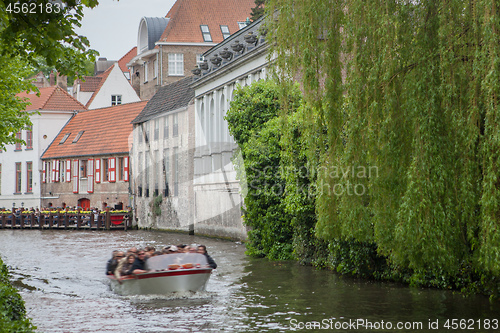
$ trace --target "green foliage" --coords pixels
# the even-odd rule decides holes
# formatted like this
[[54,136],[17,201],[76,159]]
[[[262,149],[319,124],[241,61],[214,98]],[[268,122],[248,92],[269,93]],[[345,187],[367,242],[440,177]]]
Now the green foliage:
[[150,203],[150,207],[153,214],[153,216],[158,217],[156,216],[161,216],[162,210],[161,212],[161,207],[162,199],[163,199],[161,195],[158,195],[153,198]]
[[93,7],[97,5],[98,0],[89,0],[77,1],[73,0],[63,1],[64,7],[60,12],[55,10],[49,11],[45,9],[50,0],[41,0],[36,2],[35,13],[20,10],[18,14],[6,9],[19,1],[12,0],[0,1],[0,75],[2,79],[0,85],[0,117],[3,121],[0,125],[0,148],[4,148],[5,144],[16,143],[15,133],[30,125],[29,116],[19,111],[25,109],[25,104],[14,96],[18,93],[29,90],[37,90],[32,86],[23,80],[38,67],[41,58],[47,66],[55,69],[63,75],[72,75],[85,72],[85,64],[88,60],[93,61],[97,52],[88,49],[89,43],[85,37],[77,35],[74,29],[79,26],[82,19],[84,6]]
[[254,256],[266,256],[271,259],[290,259],[292,254],[292,245],[293,233],[291,223],[291,216],[285,210],[285,204],[283,200],[285,193],[285,182],[280,168],[281,154],[280,140],[283,126],[277,115],[286,108],[296,108],[300,99],[300,94],[296,86],[293,94],[289,95],[285,103],[280,102],[280,90],[274,81],[260,81],[248,87],[237,89],[226,118],[230,132],[235,138],[240,147],[243,158],[242,165],[238,166],[238,174],[247,188],[247,193],[244,199],[244,222],[250,229],[248,233],[247,253]]
[[26,316],[26,312],[23,300],[16,290],[10,283],[8,276],[8,271],[2,260],[0,258],[0,333],[21,332],[34,332],[36,328],[32,325],[30,321]]
[[255,0],[255,7],[251,9],[251,17],[250,17],[252,21],[255,21],[264,15],[264,8],[266,0]]
[[[293,139],[299,141],[294,149],[299,154],[287,153],[287,163],[302,164],[318,172],[307,179],[287,177],[287,188],[293,191],[293,181],[313,182],[318,190],[314,201],[316,217],[314,232],[317,237],[330,244],[330,263],[341,272],[392,278],[417,285],[462,288],[467,284],[498,294],[498,282],[485,283],[500,274],[500,107],[500,7],[492,0],[464,1],[416,1],[306,0],[302,1],[270,0],[266,3],[268,40],[273,40],[270,54],[276,55],[275,66],[278,79],[285,83],[288,78],[299,78],[304,95],[301,125]],[[285,197],[288,207],[301,207],[310,213],[310,203],[295,194]],[[371,270],[371,259],[380,264],[380,269]],[[296,223],[307,229],[308,223]]]

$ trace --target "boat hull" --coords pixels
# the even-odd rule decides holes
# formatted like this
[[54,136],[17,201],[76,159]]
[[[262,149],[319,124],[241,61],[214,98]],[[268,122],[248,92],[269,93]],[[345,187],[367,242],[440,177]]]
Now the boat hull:
[[153,272],[123,277],[119,282],[114,276],[108,276],[111,288],[115,293],[122,295],[138,295],[161,294],[166,294],[174,292],[192,291],[193,292],[205,290],[206,285],[209,279],[212,269],[210,268],[194,268],[190,269],[169,270]]

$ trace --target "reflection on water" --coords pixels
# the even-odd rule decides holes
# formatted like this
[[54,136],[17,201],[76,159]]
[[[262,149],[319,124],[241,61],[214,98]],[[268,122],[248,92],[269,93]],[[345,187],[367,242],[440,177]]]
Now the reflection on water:
[[[500,319],[499,305],[489,303],[486,297],[465,297],[445,291],[416,289],[403,286],[342,278],[327,271],[320,271],[291,262],[273,262],[245,257],[243,244],[179,234],[146,231],[110,232],[74,231],[0,230],[0,255],[13,273],[13,278],[25,301],[30,316],[41,332],[219,332],[256,332],[298,330],[308,325],[346,323],[362,319],[371,322],[389,322],[422,323],[423,330],[412,329],[404,330],[376,330],[377,332],[390,331],[428,331],[429,322],[439,320],[441,332],[446,319]],[[104,275],[105,265],[113,249],[126,249],[132,246],[161,246],[181,243],[206,243],[209,252],[218,265],[208,284],[206,292],[148,296],[118,296],[111,292]],[[370,331],[363,328],[354,329],[345,327],[335,331]],[[477,328],[463,332],[483,332]]]

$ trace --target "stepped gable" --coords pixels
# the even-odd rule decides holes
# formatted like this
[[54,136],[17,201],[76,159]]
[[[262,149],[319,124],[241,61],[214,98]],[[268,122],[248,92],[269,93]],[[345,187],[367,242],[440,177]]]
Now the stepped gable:
[[39,88],[40,96],[37,96],[37,92],[25,92],[17,94],[16,96],[22,99],[27,98],[31,104],[26,107],[25,111],[36,110],[65,111],[77,111],[86,110],[86,107],[64,90],[58,86]]
[[156,93],[147,104],[142,111],[132,122],[134,124],[141,123],[156,117],[158,115],[169,111],[173,111],[186,106],[193,100],[195,91],[189,86],[192,81],[192,77],[188,77],[183,79],[162,87]]
[[177,0],[165,17],[170,19],[170,20],[159,41],[162,42],[198,42],[203,43],[204,41],[201,31],[200,25],[208,25],[212,37],[213,43],[221,43],[224,39],[221,31],[220,24],[228,25],[230,33],[233,34],[239,30],[238,22],[245,22],[251,15],[251,8],[256,6],[254,0]]
[[[62,158],[106,155],[124,153],[128,154],[130,150],[131,139],[131,135],[133,128],[131,122],[143,109],[146,105],[148,101],[141,101],[139,102],[124,104],[103,108],[84,111],[77,114],[68,122],[42,156],[42,158]],[[63,143],[60,143],[67,133],[71,133]],[[74,142],[80,131],[84,131],[78,140]]]

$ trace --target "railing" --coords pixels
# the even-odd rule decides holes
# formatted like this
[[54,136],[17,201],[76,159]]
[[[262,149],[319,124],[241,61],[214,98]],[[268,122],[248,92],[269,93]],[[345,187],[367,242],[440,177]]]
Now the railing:
[[132,228],[132,211],[87,211],[51,210],[49,211],[25,211],[18,213],[10,211],[0,211],[0,229],[65,229],[110,230],[126,230]]

